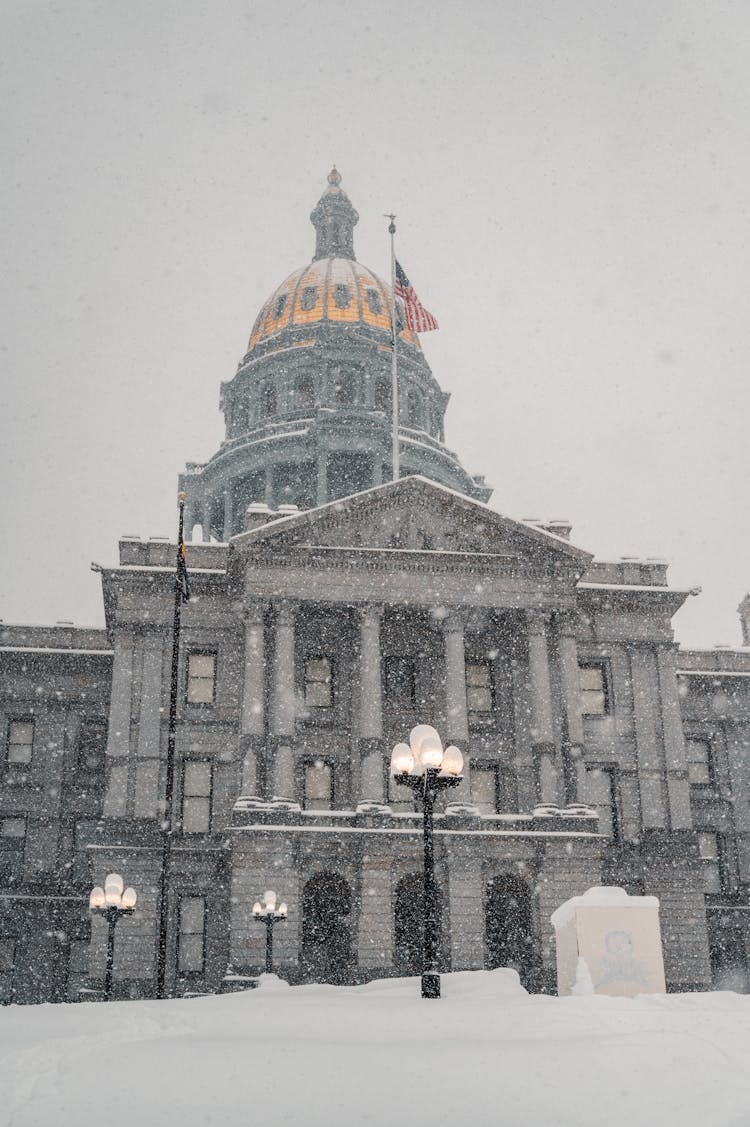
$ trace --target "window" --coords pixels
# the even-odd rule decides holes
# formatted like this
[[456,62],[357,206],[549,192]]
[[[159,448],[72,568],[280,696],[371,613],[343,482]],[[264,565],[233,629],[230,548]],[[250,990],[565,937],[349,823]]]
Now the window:
[[421,428],[423,424],[423,410],[422,399],[420,395],[413,391],[409,391],[407,398],[407,415],[409,427]]
[[471,802],[483,813],[493,814],[497,812],[498,796],[498,773],[496,767],[478,766],[472,769],[470,774],[471,788]]
[[333,773],[331,765],[321,760],[315,760],[304,765],[304,808],[311,810],[326,810],[331,809],[333,797]]
[[16,946],[16,941],[8,938],[0,938],[0,1002],[6,1003],[12,1001],[13,989],[13,973],[15,964]]
[[0,817],[0,837],[5,840],[22,845],[24,843],[26,835],[26,819],[25,815],[13,815]]
[[405,656],[388,656],[385,661],[385,679],[386,701],[408,707],[416,705],[416,664],[414,658]]
[[276,301],[274,308],[274,318],[277,319],[282,316],[286,308],[288,297],[286,293],[279,296]]
[[581,708],[582,716],[602,716],[611,712],[606,663],[600,662],[587,662],[579,664],[579,677]]
[[339,405],[346,406],[353,406],[356,401],[356,377],[351,373],[347,373],[339,376],[335,385],[335,391],[336,401]]
[[203,652],[188,654],[187,691],[187,700],[188,704],[211,705],[215,702],[215,688],[216,654]]
[[310,708],[329,708],[333,705],[332,658],[325,656],[309,656],[305,662],[305,705]]
[[314,406],[315,402],[315,390],[313,377],[308,373],[304,373],[297,376],[295,387],[297,405],[301,408],[310,408]]
[[381,314],[383,307],[382,299],[376,289],[368,288],[365,292],[366,300],[369,310],[375,315]]
[[694,786],[709,787],[712,783],[712,766],[710,741],[703,739],[686,739],[686,752],[689,783]]
[[304,286],[300,299],[300,306],[302,310],[307,312],[313,310],[318,300],[318,288],[315,286]]
[[92,721],[84,721],[80,730],[78,745],[78,768],[87,771],[96,771],[103,767],[105,758],[107,731],[104,723]]
[[467,708],[470,713],[487,713],[493,710],[491,664],[487,662],[473,662],[466,665],[466,680]]
[[275,388],[270,385],[264,385],[261,391],[261,410],[265,417],[271,417],[275,415],[277,410],[277,401]]
[[206,905],[204,896],[182,895],[179,900],[178,970],[182,973],[203,973],[205,960],[205,929]]
[[719,893],[725,890],[725,871],[723,851],[723,843],[720,835],[713,831],[703,830],[698,832],[698,839],[699,855],[702,860],[704,893]]
[[7,760],[9,764],[24,765],[30,764],[32,756],[34,725],[34,720],[14,720],[9,723],[7,750]]
[[391,384],[385,380],[381,380],[375,385],[374,400],[374,409],[386,412],[390,411],[391,397]]
[[335,306],[340,309],[345,309],[350,306],[352,298],[349,286],[345,284],[338,283],[333,286],[333,294]]
[[183,833],[209,833],[211,820],[212,766],[209,761],[186,761],[183,768],[183,784],[182,827]]

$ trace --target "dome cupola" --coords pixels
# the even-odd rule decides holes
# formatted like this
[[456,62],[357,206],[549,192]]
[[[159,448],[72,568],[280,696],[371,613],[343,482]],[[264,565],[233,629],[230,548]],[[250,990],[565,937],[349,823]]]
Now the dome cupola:
[[310,217],[316,231],[316,245],[314,261],[326,258],[339,257],[354,259],[353,230],[359,219],[358,215],[341,186],[341,176],[334,165],[328,176],[328,187],[312,212]]
[[[187,523],[202,523],[204,533],[223,540],[244,530],[246,508],[253,502],[309,508],[380,484],[392,474],[392,287],[354,258],[353,231],[359,217],[343,188],[335,166],[328,175],[327,187],[310,216],[316,232],[315,256],[280,283],[263,305],[253,325],[246,352],[234,377],[221,386],[221,405],[226,421],[226,437],[219,450],[205,465],[190,465],[180,484],[191,500]],[[492,492],[481,479],[471,477],[444,444],[444,415],[449,396],[440,389],[397,300],[400,475],[419,474],[482,501]]]

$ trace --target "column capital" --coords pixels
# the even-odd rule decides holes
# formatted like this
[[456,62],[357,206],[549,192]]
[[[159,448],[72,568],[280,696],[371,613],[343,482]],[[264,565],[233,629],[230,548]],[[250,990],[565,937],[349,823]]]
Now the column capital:
[[293,626],[298,608],[297,603],[287,599],[281,599],[272,601],[272,606],[277,623],[284,626]]
[[558,631],[561,636],[575,639],[577,636],[578,618],[576,613],[572,611],[564,611],[556,614],[555,619]]
[[267,600],[259,599],[247,599],[243,605],[242,610],[242,618],[246,625],[254,625],[259,626],[263,625],[266,611],[269,605]]
[[384,612],[384,608],[382,604],[374,603],[366,603],[358,606],[361,625],[374,627],[379,624]]
[[525,614],[527,627],[529,634],[540,635],[546,634],[550,618],[549,612],[535,609],[526,610]]
[[452,607],[447,609],[447,612],[441,622],[441,627],[444,633],[463,633],[466,625],[466,613],[461,609]]

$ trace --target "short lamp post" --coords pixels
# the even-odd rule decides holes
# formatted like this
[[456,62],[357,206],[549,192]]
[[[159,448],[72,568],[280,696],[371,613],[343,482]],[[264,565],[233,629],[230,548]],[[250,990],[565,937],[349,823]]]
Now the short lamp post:
[[104,996],[104,1000],[110,1000],[113,982],[115,930],[118,920],[123,916],[133,914],[137,900],[136,890],[131,887],[125,888],[123,878],[118,873],[111,873],[106,876],[104,888],[97,886],[92,889],[89,900],[89,908],[92,914],[104,916],[108,924],[108,936]]
[[253,905],[253,918],[266,924],[265,974],[273,974],[273,929],[275,924],[287,921],[288,906],[283,902],[277,905],[277,895],[274,891],[268,890],[263,894],[263,903],[257,902]]
[[437,731],[429,725],[417,725],[410,733],[409,744],[399,743],[393,749],[391,759],[391,773],[397,783],[411,787],[417,797],[421,797],[423,813],[424,865],[423,955],[422,961],[421,994],[422,998],[440,998],[440,976],[438,970],[439,936],[437,910],[437,896],[434,872],[433,817],[435,798],[441,790],[458,785],[462,780],[463,758],[461,751],[453,745],[444,749]]

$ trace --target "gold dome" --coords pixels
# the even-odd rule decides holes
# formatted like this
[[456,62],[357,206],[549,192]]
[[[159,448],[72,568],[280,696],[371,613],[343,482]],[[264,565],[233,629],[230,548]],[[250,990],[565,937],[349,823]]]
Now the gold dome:
[[[360,324],[384,332],[390,343],[391,325],[391,288],[369,270],[354,259],[339,257],[319,258],[291,274],[274,292],[262,308],[253,328],[248,344],[248,353],[260,344],[265,344],[285,330],[308,327],[322,323],[356,326]],[[399,334],[399,338],[420,349],[417,334],[405,327]]]

